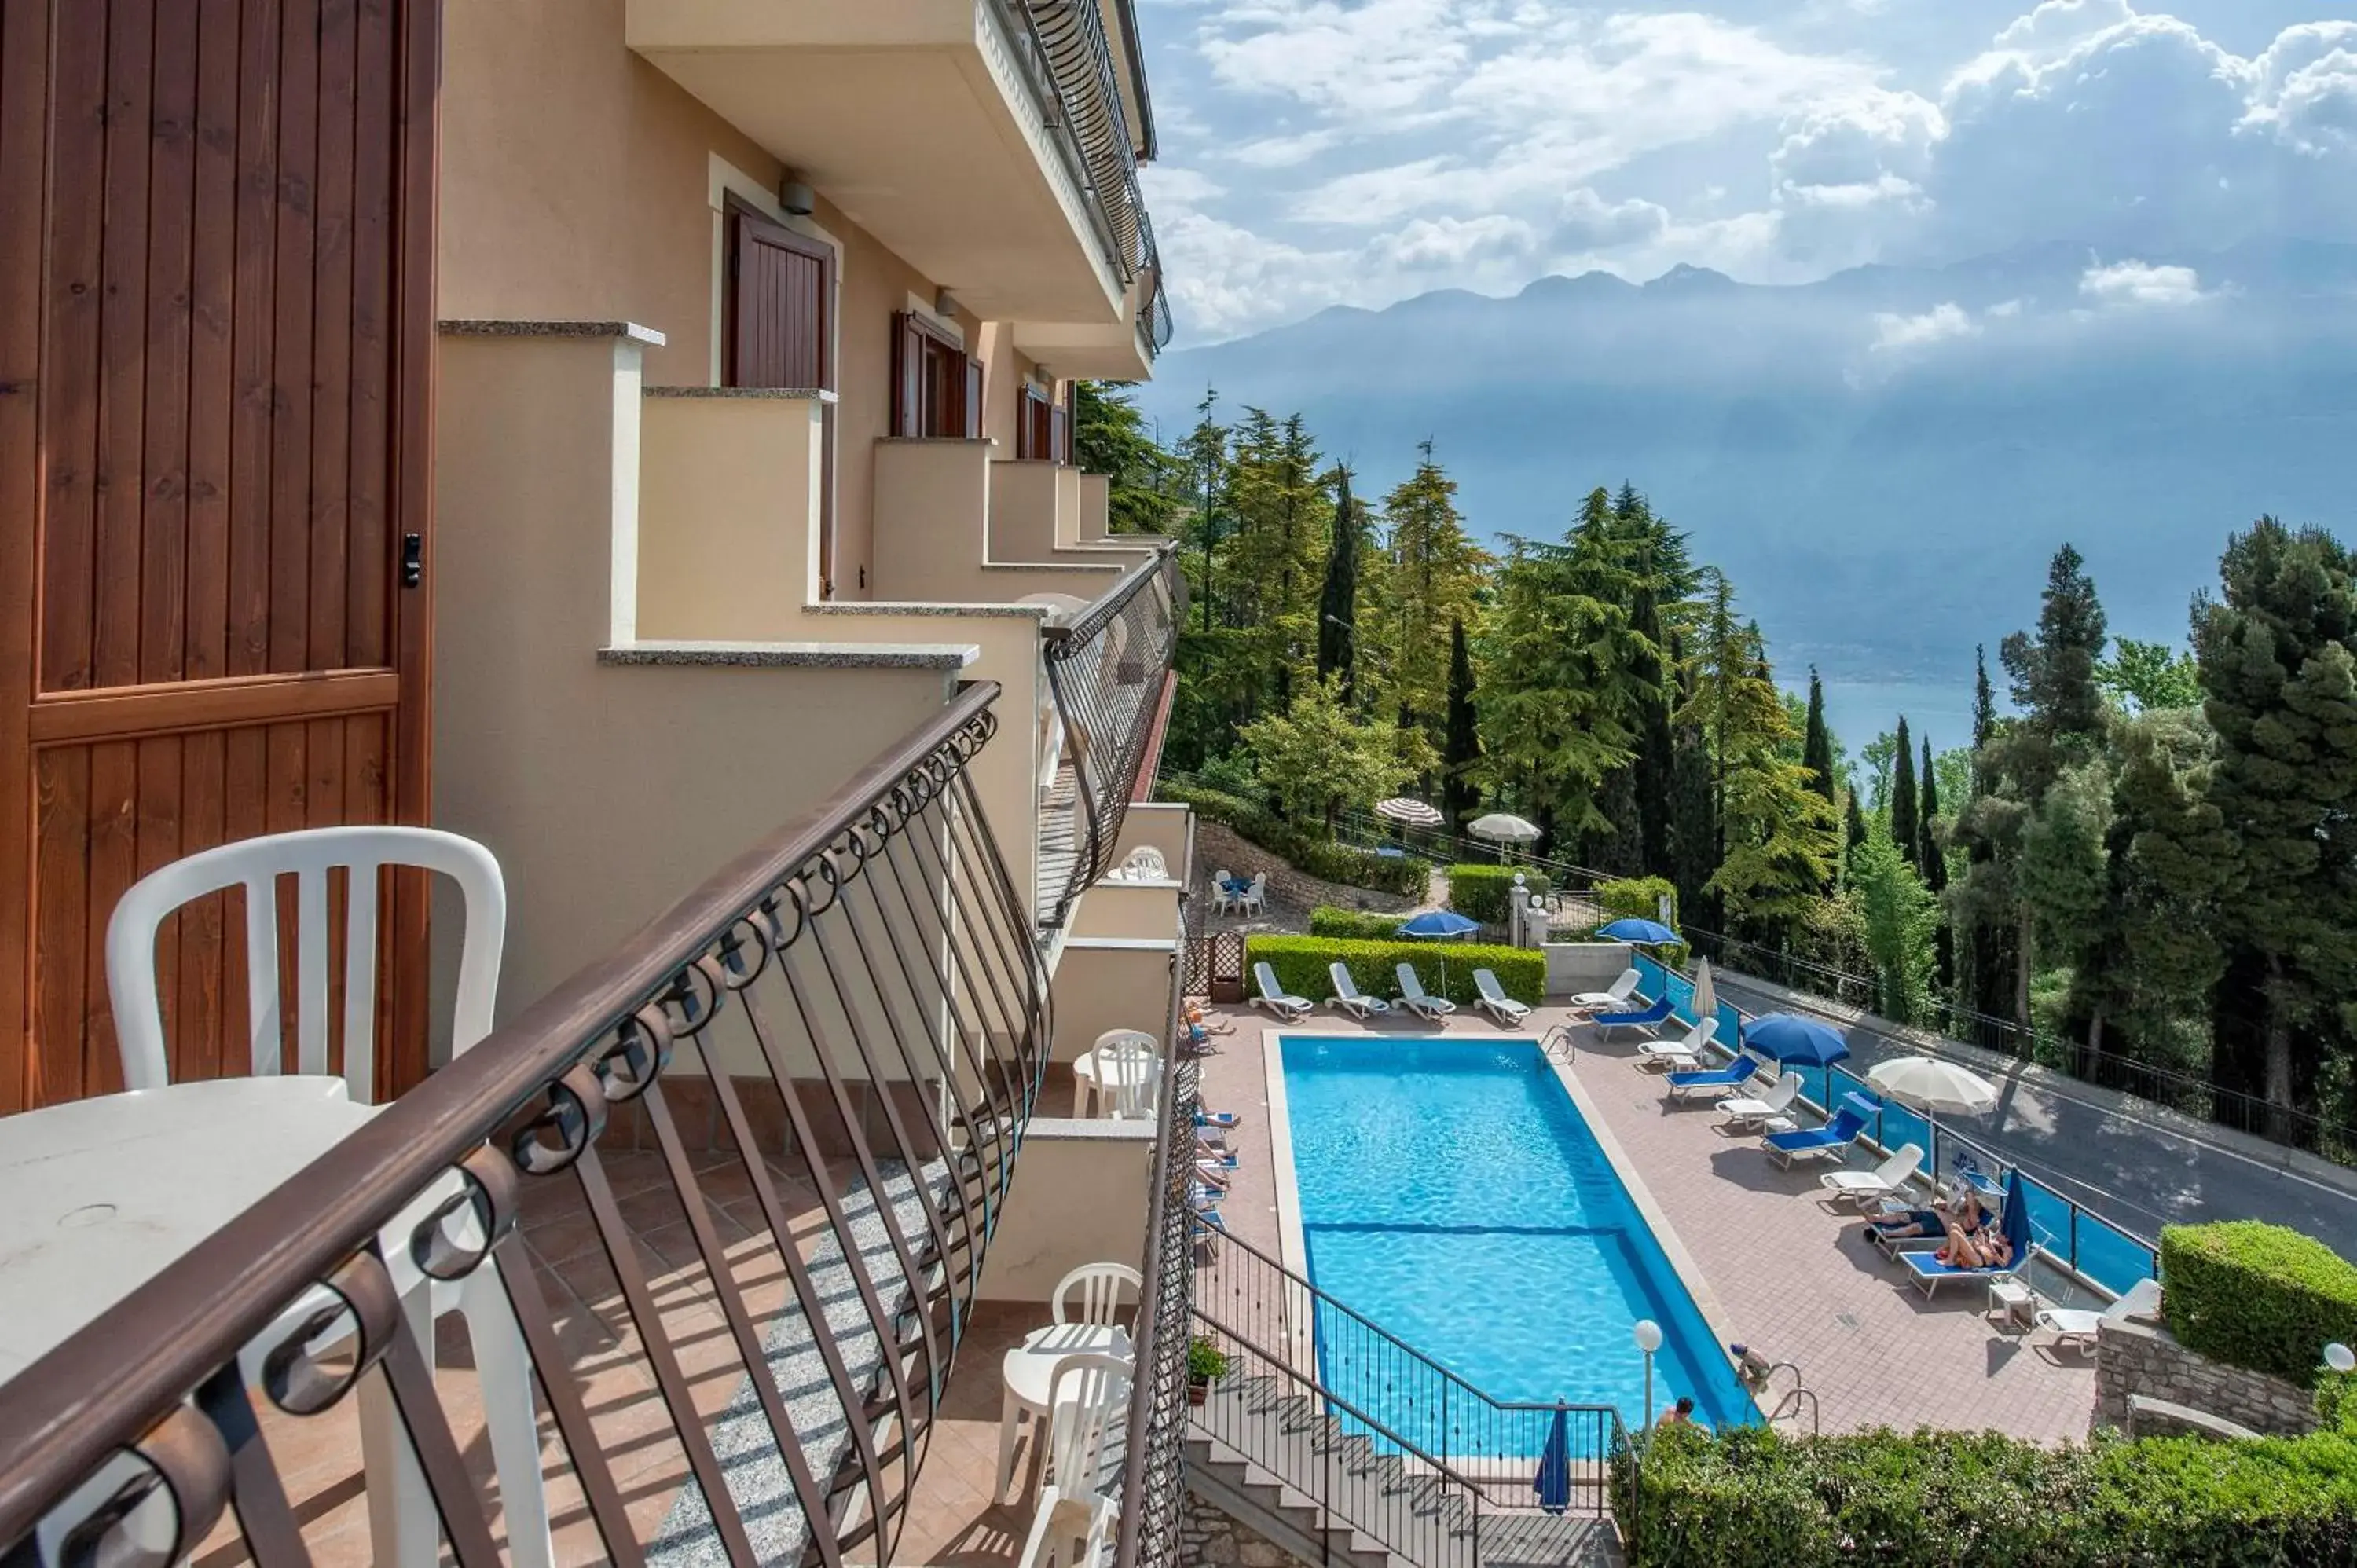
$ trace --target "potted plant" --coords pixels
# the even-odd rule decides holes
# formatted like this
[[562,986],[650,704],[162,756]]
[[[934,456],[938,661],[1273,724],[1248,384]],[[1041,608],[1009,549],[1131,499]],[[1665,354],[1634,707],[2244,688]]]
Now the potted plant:
[[1188,1358],[1188,1393],[1190,1405],[1200,1406],[1205,1402],[1211,1382],[1227,1372],[1230,1359],[1209,1337],[1198,1336],[1191,1339]]

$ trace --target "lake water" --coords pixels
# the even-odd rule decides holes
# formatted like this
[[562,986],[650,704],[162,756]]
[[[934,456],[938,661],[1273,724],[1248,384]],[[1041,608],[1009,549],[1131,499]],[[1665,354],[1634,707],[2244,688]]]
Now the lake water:
[[[1884,731],[1894,729],[1902,714],[1909,722],[1911,738],[1918,748],[1927,737],[1937,753],[1970,745],[1974,693],[1969,669],[1962,680],[1947,682],[1904,679],[1857,679],[1827,678],[1823,681],[1828,725],[1851,760],[1857,761],[1865,746]],[[2007,710],[1999,685],[1999,712]],[[1798,693],[1806,697],[1804,683]]]

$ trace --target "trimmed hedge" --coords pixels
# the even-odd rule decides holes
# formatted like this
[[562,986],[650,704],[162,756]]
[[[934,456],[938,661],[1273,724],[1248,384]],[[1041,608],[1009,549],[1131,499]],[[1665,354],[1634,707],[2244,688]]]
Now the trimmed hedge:
[[1868,1563],[1883,1568],[2124,1568],[2127,1566],[2357,1563],[2357,1442],[2339,1432],[2230,1444],[2172,1437],[2050,1449],[2000,1434],[1880,1431],[1800,1439],[1749,1426],[1716,1434],[1672,1426],[1645,1438],[1640,1463],[1617,1454],[1611,1480],[1614,1509],[1636,1568],[1798,1568]]
[[1359,940],[1389,941],[1399,940],[1398,929],[1409,916],[1405,914],[1369,912],[1322,906],[1311,910],[1309,918],[1309,932],[1312,936]]
[[1305,874],[1325,881],[1402,896],[1422,895],[1428,884],[1425,863],[1406,858],[1391,858],[1336,843],[1276,817],[1248,800],[1221,791],[1163,781],[1157,783],[1157,799],[1190,806],[1201,816],[1229,827],[1249,842],[1277,855]]
[[1313,936],[1256,935],[1247,938],[1247,987],[1252,963],[1269,961],[1280,983],[1292,993],[1321,1002],[1332,993],[1328,965],[1338,960],[1345,962],[1361,992],[1388,998],[1396,992],[1395,966],[1402,961],[1411,962],[1426,991],[1469,1007],[1478,995],[1472,976],[1475,968],[1491,968],[1508,996],[1535,1006],[1544,1001],[1545,959],[1540,952],[1500,945],[1419,942],[1412,940],[1362,940]]
[[2289,1229],[2251,1219],[2163,1228],[2158,1247],[2165,1313],[2171,1334],[2198,1353],[2309,1387],[2318,1377],[2321,1348],[2330,1342],[2357,1343],[2357,1268],[2323,1243]]
[[1449,904],[1457,912],[1487,925],[1501,927],[1507,923],[1511,902],[1511,890],[1515,875],[1522,875],[1533,893],[1544,893],[1552,886],[1547,875],[1530,867],[1478,864],[1459,864],[1448,868],[1450,884]]
[[1675,885],[1663,877],[1612,879],[1597,885],[1590,897],[1608,915],[1607,925],[1613,919],[1631,918],[1659,920],[1661,899],[1668,897],[1672,913],[1668,924],[1674,929],[1679,928]]

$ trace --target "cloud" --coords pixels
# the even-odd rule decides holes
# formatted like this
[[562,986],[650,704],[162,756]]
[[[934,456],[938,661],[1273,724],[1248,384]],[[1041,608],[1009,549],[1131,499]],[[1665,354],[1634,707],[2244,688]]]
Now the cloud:
[[1532,254],[1536,239],[1529,225],[1512,218],[1495,216],[1464,220],[1449,217],[1415,220],[1396,232],[1380,237],[1367,247],[1371,261],[1412,272],[1459,271],[1485,262],[1519,259]]
[[1947,301],[1924,313],[1910,316],[1887,312],[1876,313],[1872,319],[1878,332],[1871,349],[1879,352],[1921,348],[1948,340],[1977,335],[1982,329],[1958,304]]
[[2286,29],[2256,62],[2257,87],[2241,128],[2272,134],[2278,142],[2307,156],[2321,159],[2339,154],[2357,153],[2357,21],[2308,24]]
[[2080,295],[2104,306],[2179,306],[2193,304],[2209,297],[2201,288],[2199,277],[2194,268],[2179,265],[2154,265],[2132,260],[2108,265],[2092,264],[2080,279]]
[[1585,187],[1576,189],[1564,199],[1550,240],[1553,250],[1578,252],[1609,249],[1658,239],[1672,226],[1667,209],[1640,198],[1608,203],[1593,188]]

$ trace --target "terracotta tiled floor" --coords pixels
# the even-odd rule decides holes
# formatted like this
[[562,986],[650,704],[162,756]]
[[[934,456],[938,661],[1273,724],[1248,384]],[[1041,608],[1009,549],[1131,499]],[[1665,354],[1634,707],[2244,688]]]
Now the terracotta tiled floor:
[[[1817,1169],[1778,1170],[1760,1151],[1757,1138],[1723,1135],[1709,1101],[1671,1102],[1654,1076],[1634,1066],[1635,1043],[1599,1046],[1584,1027],[1574,1069],[1611,1137],[1619,1144],[1717,1301],[1727,1336],[1800,1366],[1831,1430],[1881,1424],[1999,1430],[2047,1443],[2085,1435],[2093,1402],[2092,1360],[1984,1316],[1985,1291],[1966,1282],[1949,1285],[1929,1301],[1863,1240],[1859,1218],[1822,1202]],[[1243,1160],[1222,1214],[1234,1232],[1274,1256],[1281,1253],[1275,1189],[1271,1166],[1263,1032],[1275,1026],[1268,1014],[1237,1010],[1222,1015],[1233,1029],[1203,1069],[1205,1104],[1240,1112],[1243,1124],[1230,1141]],[[1322,1012],[1298,1032],[1327,1036],[1429,1032],[1426,1025],[1361,1025]],[[1221,1272],[1214,1251],[1199,1275],[1199,1299],[1218,1301]],[[1486,1018],[1458,1015],[1446,1025],[1450,1033],[1502,1033]],[[1571,1016],[1547,1008],[1517,1034],[1537,1033]]]

